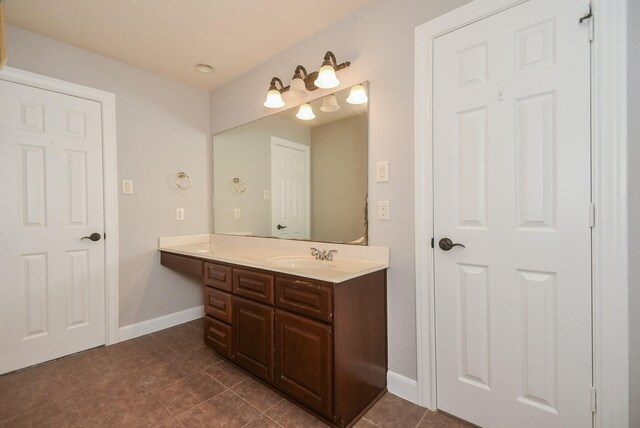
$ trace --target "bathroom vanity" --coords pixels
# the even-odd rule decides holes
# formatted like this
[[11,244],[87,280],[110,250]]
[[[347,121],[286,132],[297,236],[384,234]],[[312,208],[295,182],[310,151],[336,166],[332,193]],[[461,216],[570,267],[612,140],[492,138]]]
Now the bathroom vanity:
[[188,242],[162,237],[160,243],[161,263],[169,268],[201,276],[205,301],[205,342],[222,356],[254,377],[283,393],[331,424],[340,427],[348,426],[369,408],[386,390],[387,355],[386,290],[386,269],[388,265],[388,250],[384,248],[325,244],[313,245],[339,250],[333,261],[317,260],[308,254],[312,243],[216,235],[199,235]]

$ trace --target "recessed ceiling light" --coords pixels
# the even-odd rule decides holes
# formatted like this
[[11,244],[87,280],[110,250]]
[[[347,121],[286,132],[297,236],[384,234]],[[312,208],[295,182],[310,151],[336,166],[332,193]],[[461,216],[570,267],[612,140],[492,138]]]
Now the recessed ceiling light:
[[208,74],[213,73],[215,70],[211,65],[207,64],[200,63],[195,66],[195,69],[201,73]]

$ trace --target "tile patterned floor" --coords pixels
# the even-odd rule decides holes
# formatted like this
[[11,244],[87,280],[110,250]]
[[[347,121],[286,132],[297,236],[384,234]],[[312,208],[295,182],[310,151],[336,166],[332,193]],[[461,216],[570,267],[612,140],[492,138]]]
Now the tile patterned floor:
[[[249,427],[253,428],[326,427],[325,424],[224,361],[202,343],[203,321],[197,320],[108,347],[99,348],[32,368],[0,376],[0,428],[35,427],[69,428],[82,427],[157,427],[172,428],[205,427]],[[465,428],[472,426],[444,414],[428,411],[388,392],[354,427],[361,428],[394,427],[440,428],[445,427]]]

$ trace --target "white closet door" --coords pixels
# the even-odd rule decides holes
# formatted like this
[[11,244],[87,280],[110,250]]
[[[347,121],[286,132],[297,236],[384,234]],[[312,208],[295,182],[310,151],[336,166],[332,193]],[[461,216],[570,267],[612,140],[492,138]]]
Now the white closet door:
[[[437,399],[439,408],[484,427],[546,427],[579,428],[591,426],[590,388],[592,384],[591,297],[590,160],[590,48],[587,24],[579,25],[578,19],[589,7],[585,0],[531,0],[437,38],[434,44],[434,197]],[[443,237],[462,244],[447,251],[438,247]]]
[[271,160],[272,164],[272,236],[291,239],[310,239],[310,150],[308,146],[272,136]]
[[[11,371],[100,345],[105,344],[105,294],[104,271],[102,142],[100,103],[5,81],[0,81],[0,176],[2,198],[0,232],[0,373]],[[101,239],[96,241],[81,238],[97,232]]]

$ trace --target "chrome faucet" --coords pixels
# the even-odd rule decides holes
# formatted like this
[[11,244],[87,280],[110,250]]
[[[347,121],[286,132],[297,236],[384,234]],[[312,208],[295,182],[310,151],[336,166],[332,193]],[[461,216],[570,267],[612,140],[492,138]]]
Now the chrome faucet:
[[333,259],[333,254],[339,252],[336,250],[320,250],[316,248],[312,247],[311,248],[311,255],[316,259],[321,260],[332,261]]

